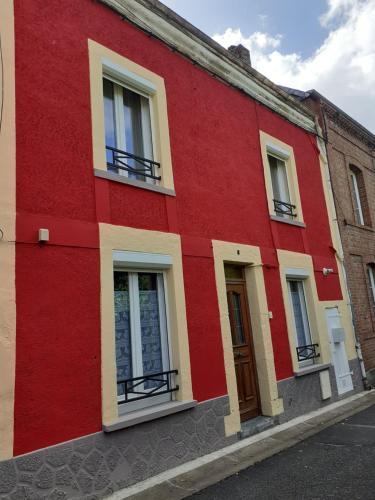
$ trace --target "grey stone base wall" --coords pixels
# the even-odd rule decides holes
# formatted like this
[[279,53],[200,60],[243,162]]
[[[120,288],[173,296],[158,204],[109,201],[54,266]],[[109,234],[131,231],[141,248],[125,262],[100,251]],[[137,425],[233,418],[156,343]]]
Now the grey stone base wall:
[[364,389],[360,367],[358,359],[349,361],[350,369],[353,373],[352,377],[354,390],[339,396],[337,392],[336,378],[332,364],[329,369],[332,392],[332,397],[326,400],[322,400],[319,372],[315,372],[310,374],[299,377],[294,377],[278,382],[279,397],[283,397],[284,409],[284,413],[279,416],[279,422],[282,423],[298,416],[320,408],[351,395]]
[[227,396],[204,402],[191,409],[132,427],[110,433],[101,432],[11,459],[0,463],[0,500],[49,499],[53,500],[74,499],[99,499],[113,492],[183,463],[233,443],[237,440],[237,436],[225,437],[224,418],[229,412],[229,402]]

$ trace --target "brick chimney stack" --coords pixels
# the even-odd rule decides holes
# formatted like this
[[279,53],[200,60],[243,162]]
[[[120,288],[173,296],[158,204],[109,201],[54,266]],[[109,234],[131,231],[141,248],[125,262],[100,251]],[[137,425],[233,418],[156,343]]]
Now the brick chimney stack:
[[246,64],[251,66],[251,64],[250,51],[245,47],[241,44],[237,45],[233,45],[228,48],[228,51],[234,56],[239,59]]

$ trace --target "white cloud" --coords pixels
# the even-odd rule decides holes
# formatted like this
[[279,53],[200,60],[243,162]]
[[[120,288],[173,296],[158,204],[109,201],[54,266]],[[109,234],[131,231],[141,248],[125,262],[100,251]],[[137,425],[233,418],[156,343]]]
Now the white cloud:
[[327,10],[320,20],[321,24],[330,28],[329,34],[317,51],[308,58],[303,58],[298,52],[286,54],[281,51],[282,36],[256,32],[247,37],[243,35],[239,29],[228,28],[223,34],[216,34],[213,38],[224,46],[241,43],[250,50],[252,63],[255,68],[276,83],[304,90],[314,88],[375,133],[375,0],[327,0]]
[[281,35],[272,36],[266,33],[257,31],[252,34],[247,38],[244,36],[239,28],[235,29],[227,28],[223,34],[217,34],[212,37],[223,46],[228,47],[231,45],[236,45],[240,43],[248,48],[252,51],[262,50],[270,48],[275,48],[279,46],[281,41]]

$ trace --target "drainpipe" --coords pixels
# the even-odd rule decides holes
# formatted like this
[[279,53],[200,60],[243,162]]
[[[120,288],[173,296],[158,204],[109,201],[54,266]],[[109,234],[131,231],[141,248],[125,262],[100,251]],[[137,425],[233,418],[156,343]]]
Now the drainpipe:
[[[365,389],[369,389],[372,387],[368,384],[360,343],[356,331],[351,297],[348,285],[347,274],[345,266],[344,255],[339,228],[338,223],[332,188],[332,185],[328,161],[327,144],[328,140],[327,135],[327,129],[324,135],[318,121],[317,115],[315,118],[315,124],[317,132],[317,137],[318,147],[325,167],[326,181],[330,198],[333,215],[332,224],[333,222],[335,244],[337,245],[336,252],[342,271],[346,292],[347,293],[349,310],[354,333],[356,351],[360,366],[363,384]],[[323,118],[325,123],[325,117],[323,111]]]

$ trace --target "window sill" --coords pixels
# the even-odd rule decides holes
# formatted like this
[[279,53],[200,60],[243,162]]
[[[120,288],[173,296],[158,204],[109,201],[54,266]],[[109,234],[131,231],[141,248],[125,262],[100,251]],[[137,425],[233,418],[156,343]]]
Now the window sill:
[[327,364],[321,364],[311,365],[304,368],[300,368],[300,369],[294,372],[294,377],[298,378],[307,375],[325,370],[329,369],[331,365],[330,363],[325,363]]
[[187,401],[173,401],[157,405],[154,407],[149,407],[121,415],[116,422],[107,425],[103,425],[103,432],[110,432],[134,426],[139,424],[157,419],[195,407],[197,404],[197,400],[189,400]]
[[306,228],[306,224],[302,222],[298,221],[295,221],[273,215],[270,215],[271,220],[299,227]]
[[344,223],[347,227],[348,226],[362,230],[368,231],[371,232],[375,232],[373,228],[372,227],[367,225],[363,225],[355,223],[345,221]]
[[103,178],[108,180],[125,184],[144,189],[163,194],[171,196],[177,196],[174,190],[160,186],[147,183],[147,182],[134,179],[129,179],[128,177],[122,176],[111,172],[105,171],[107,170],[94,169],[94,175],[97,177]]

